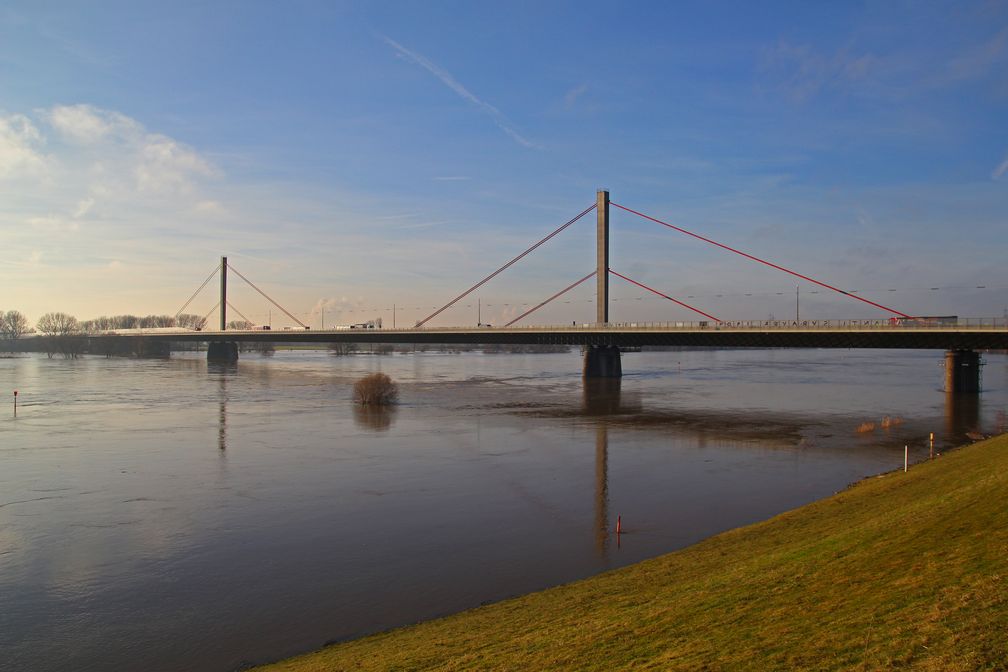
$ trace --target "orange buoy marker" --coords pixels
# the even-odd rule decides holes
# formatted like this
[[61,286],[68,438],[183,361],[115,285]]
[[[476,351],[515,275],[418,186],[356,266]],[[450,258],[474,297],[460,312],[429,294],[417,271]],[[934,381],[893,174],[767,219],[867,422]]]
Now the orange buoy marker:
[[16,417],[17,413],[17,399],[18,391],[14,389],[13,395],[14,393],[14,417]]
[[617,536],[621,534],[621,516],[618,516],[617,519],[616,532]]

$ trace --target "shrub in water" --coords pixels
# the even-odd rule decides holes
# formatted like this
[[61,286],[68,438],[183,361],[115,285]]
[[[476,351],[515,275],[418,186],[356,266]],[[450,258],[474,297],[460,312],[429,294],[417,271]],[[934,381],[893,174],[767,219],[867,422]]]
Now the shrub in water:
[[356,382],[354,386],[354,398],[356,402],[365,405],[389,405],[395,402],[398,396],[398,386],[389,376],[383,373],[375,373],[364,377]]

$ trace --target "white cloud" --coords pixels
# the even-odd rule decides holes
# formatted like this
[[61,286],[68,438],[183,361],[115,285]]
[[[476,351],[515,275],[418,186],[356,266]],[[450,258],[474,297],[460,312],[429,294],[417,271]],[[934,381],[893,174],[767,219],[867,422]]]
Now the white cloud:
[[99,109],[85,104],[67,106],[57,106],[43,113],[52,127],[65,138],[78,144],[91,144],[112,138],[124,140],[135,139],[141,136],[143,131],[142,126],[134,120],[117,112]]
[[[90,193],[80,204],[81,216],[94,206],[97,197],[138,190],[147,193],[179,194],[191,192],[195,182],[202,178],[218,175],[218,170],[194,149],[166,135],[148,132],[141,123],[121,113],[84,104],[56,106],[47,110],[40,110],[36,113],[55,133],[56,139],[66,143],[58,155],[65,168],[72,164],[75,171],[81,171],[91,178]],[[27,119],[22,117],[30,131],[25,137],[37,143],[44,139],[39,132]]]
[[42,137],[37,127],[24,115],[15,114],[7,117],[0,117],[0,178],[35,174],[43,170],[45,165],[45,158],[36,148],[42,144]]
[[502,131],[522,146],[535,149],[536,145],[515,131],[506,117],[496,107],[482,100],[472,93],[449,73],[422,55],[408,49],[390,38],[383,36],[383,40],[395,50],[400,56],[412,61],[432,74],[444,84],[462,98],[475,105],[486,113]]
[[351,298],[344,296],[339,298],[333,297],[319,298],[309,313],[313,316],[325,317],[327,325],[331,325],[338,321],[347,314],[360,310],[364,305],[363,297]]
[[194,150],[163,135],[151,134],[145,136],[139,149],[140,158],[136,167],[137,185],[142,191],[169,192],[187,192],[192,188],[191,179],[198,176],[207,177],[216,175],[217,171]]
[[90,196],[79,201],[73,215],[73,219],[80,219],[90,212],[95,203],[95,199]]
[[994,180],[998,180],[1008,172],[1008,156],[1006,156],[1004,160],[995,168],[990,177]]

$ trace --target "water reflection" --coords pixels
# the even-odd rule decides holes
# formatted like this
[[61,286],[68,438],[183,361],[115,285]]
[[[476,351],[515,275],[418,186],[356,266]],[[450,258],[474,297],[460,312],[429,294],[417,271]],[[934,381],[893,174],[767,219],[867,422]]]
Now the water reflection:
[[354,420],[358,427],[377,432],[383,432],[389,430],[392,426],[395,415],[395,407],[383,406],[354,404],[353,409]]
[[635,396],[630,400],[625,400],[622,392],[621,379],[602,379],[584,379],[583,384],[582,409],[585,415],[593,418],[595,425],[595,473],[594,518],[595,547],[598,554],[603,557],[607,555],[610,539],[609,512],[608,471],[608,416],[630,413],[638,413],[642,410],[639,397]]
[[609,543],[608,480],[608,427],[604,424],[600,424],[596,427],[595,478],[595,500],[594,504],[595,520],[595,548],[599,555],[605,556]]
[[968,432],[980,432],[980,394],[959,394],[947,392],[945,396],[945,427],[946,435],[954,443],[962,441]]
[[219,422],[218,433],[218,447],[220,451],[226,451],[227,444],[227,379],[223,374],[219,379],[219,411],[218,418]]
[[[228,374],[232,375],[238,373],[238,367],[237,363],[227,363],[206,361],[207,373],[220,375],[222,376]],[[197,360],[192,366],[199,367],[199,362]]]
[[633,414],[642,412],[642,405],[639,394],[623,394],[622,389],[622,382],[620,378],[601,379],[584,379],[583,384],[582,409],[585,416],[606,416],[622,414]]

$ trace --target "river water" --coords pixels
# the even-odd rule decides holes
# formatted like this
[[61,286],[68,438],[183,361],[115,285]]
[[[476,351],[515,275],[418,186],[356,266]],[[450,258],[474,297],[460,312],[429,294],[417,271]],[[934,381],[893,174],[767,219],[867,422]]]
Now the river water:
[[[1003,432],[1008,398],[1008,359],[987,354],[982,395],[954,401],[941,391],[943,353],[933,351],[697,350],[623,354],[624,377],[620,385],[582,385],[579,354],[430,353],[338,356],[316,351],[281,351],[271,358],[248,354],[234,367],[209,366],[196,352],[167,360],[0,358],[0,391],[20,390],[17,418],[8,404],[0,413],[0,670],[232,670],[320,647],[326,643],[444,614],[587,576],[682,547],[717,532],[759,520],[833,493],[860,478],[902,466],[904,444],[914,461],[928,458],[928,433],[935,432],[936,452],[965,441],[966,431]],[[384,371],[400,383],[401,402],[390,412],[365,412],[351,403],[351,384],[371,371]],[[877,424],[873,431],[855,431],[866,421]],[[624,533],[613,534],[618,516]]]

